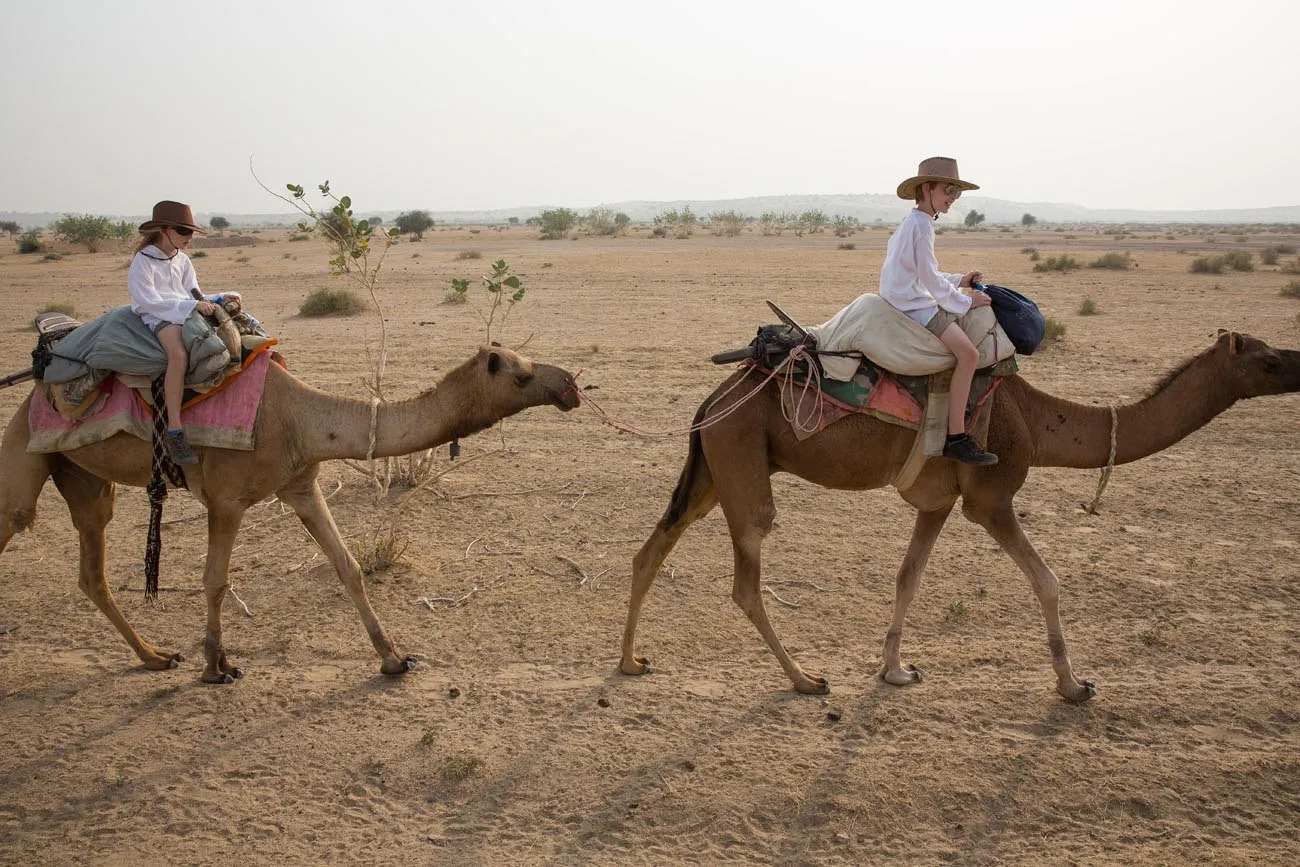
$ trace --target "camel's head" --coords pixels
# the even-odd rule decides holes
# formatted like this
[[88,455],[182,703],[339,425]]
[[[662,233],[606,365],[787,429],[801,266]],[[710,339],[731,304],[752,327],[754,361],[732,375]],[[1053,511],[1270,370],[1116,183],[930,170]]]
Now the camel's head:
[[1244,398],[1300,391],[1300,351],[1273,348],[1263,341],[1242,333],[1220,330],[1215,349],[1226,357],[1228,379],[1235,397]]
[[579,406],[579,395],[573,376],[563,369],[552,365],[536,364],[504,347],[489,346],[480,348],[474,362],[486,380],[488,389],[496,399],[495,404],[502,408],[513,407],[512,412],[532,406],[552,405],[565,412]]

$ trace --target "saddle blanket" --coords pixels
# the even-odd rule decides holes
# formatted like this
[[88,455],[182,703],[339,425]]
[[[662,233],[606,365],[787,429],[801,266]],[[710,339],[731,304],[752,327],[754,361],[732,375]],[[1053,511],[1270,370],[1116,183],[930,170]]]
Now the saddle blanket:
[[[151,408],[136,390],[128,386],[115,375],[100,382],[102,404],[79,420],[69,421],[52,405],[47,386],[38,383],[29,403],[29,453],[46,453],[66,451],[105,440],[119,433],[129,433],[147,442],[151,441],[153,426]],[[247,451],[254,448],[254,427],[263,391],[267,367],[273,361],[284,367],[283,359],[270,349],[272,340],[261,346],[244,359],[240,372],[228,378],[219,386],[183,404],[182,420],[191,445]]]

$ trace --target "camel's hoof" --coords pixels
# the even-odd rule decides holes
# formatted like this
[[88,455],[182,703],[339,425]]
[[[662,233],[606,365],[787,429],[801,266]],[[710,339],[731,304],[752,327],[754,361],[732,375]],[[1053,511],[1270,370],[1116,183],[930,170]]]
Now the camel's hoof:
[[[201,681],[208,684],[223,685],[229,685],[235,682],[235,676],[228,673],[220,672],[213,675],[204,675]],[[238,675],[242,677],[242,672]]]
[[634,656],[632,659],[632,666],[625,662],[620,662],[620,670],[624,675],[635,676],[653,673],[654,669],[650,666],[646,657]]
[[1071,694],[1058,690],[1067,701],[1077,704],[1081,704],[1086,702],[1096,696],[1096,688],[1093,682],[1086,680],[1080,682],[1081,689],[1075,693]]
[[143,663],[145,669],[155,671],[162,671],[176,669],[184,658],[180,653],[175,653],[168,656],[160,655]]
[[924,678],[923,672],[913,665],[907,665],[897,669],[882,669],[879,675],[881,679],[892,685],[903,686],[923,682]]
[[381,672],[386,675],[391,676],[399,676],[404,675],[416,667],[418,661],[416,657],[412,656],[408,656],[391,666],[386,661],[381,667]]
[[801,694],[816,695],[830,694],[830,689],[829,682],[824,678],[820,677],[806,677],[801,681],[794,681],[794,689]]
[[245,673],[242,668],[232,666],[227,669],[226,672],[229,676],[235,679],[242,679]]

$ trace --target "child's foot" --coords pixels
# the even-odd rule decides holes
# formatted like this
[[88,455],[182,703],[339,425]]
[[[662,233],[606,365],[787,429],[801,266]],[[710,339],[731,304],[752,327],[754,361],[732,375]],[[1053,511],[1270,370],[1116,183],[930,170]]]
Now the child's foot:
[[948,436],[943,451],[943,457],[975,466],[986,466],[998,464],[998,459],[996,455],[983,451],[977,443],[966,433]]
[[165,441],[170,459],[177,465],[188,466],[197,464],[199,460],[198,456],[191,448],[183,428],[166,431]]

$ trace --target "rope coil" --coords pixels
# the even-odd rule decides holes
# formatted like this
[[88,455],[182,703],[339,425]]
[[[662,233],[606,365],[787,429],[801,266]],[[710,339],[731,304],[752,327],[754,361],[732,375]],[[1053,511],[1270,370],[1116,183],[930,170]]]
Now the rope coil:
[[1084,506],[1085,512],[1090,515],[1097,515],[1100,500],[1113,471],[1117,448],[1117,438],[1118,418],[1116,409],[1112,404],[1109,408],[1112,420],[1109,453],[1106,467],[1102,470],[1096,492],[1091,503]]

